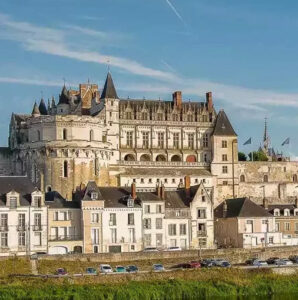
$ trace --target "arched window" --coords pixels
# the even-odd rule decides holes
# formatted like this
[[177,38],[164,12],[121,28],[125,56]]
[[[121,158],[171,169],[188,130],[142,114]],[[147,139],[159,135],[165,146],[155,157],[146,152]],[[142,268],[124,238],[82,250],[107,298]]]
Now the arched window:
[[156,161],[166,161],[166,157],[163,155],[159,154],[158,156],[157,154]]
[[242,174],[240,177],[240,182],[245,182],[245,176]]
[[40,141],[41,139],[41,134],[39,130],[37,130],[37,140]]
[[268,175],[264,175],[263,181],[266,182],[268,182]]
[[125,154],[124,161],[135,161],[135,158],[133,154],[127,154],[126,156]]
[[92,141],[94,140],[94,134],[93,130],[90,130],[89,135],[89,140]]
[[174,162],[180,162],[181,161],[181,157],[178,155],[174,155],[171,157],[171,161]]
[[67,129],[63,129],[63,140],[67,140]]
[[63,175],[65,178],[68,177],[68,165],[67,161],[64,161],[63,168]]
[[142,156],[141,154],[140,161],[150,161],[151,159],[150,155],[146,154],[143,154]]
[[293,176],[293,182],[297,182],[297,175],[295,173]]

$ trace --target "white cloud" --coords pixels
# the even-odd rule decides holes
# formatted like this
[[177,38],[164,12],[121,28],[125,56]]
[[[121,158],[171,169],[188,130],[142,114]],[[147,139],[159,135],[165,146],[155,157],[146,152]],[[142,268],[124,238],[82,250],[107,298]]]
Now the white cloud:
[[51,86],[55,87],[57,86],[61,87],[62,83],[63,84],[61,80],[60,82],[56,81],[35,79],[16,78],[10,77],[0,77],[0,83],[9,83],[29,85],[47,86]]

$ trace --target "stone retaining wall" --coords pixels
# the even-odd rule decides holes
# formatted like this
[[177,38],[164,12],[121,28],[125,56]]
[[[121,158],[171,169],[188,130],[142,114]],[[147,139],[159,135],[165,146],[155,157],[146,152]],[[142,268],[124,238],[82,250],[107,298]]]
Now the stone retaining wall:
[[169,252],[153,252],[121,253],[84,254],[58,255],[45,255],[40,257],[39,259],[48,260],[78,261],[102,262],[102,263],[131,261],[152,260],[174,259],[176,258],[180,260],[184,257],[186,262],[191,259],[210,258],[224,258],[228,260],[232,263],[244,263],[248,258],[257,257],[261,259],[266,259],[273,257],[287,258],[291,255],[298,255],[298,246],[289,247],[278,247],[262,249],[233,249],[201,250],[201,252],[196,250]]

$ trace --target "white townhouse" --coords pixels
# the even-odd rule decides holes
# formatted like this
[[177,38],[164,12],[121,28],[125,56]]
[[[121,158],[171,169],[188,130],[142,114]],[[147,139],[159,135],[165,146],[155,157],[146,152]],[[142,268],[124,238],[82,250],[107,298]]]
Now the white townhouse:
[[47,208],[45,205],[44,193],[38,190],[27,177],[19,176],[2,176],[0,179],[0,256],[19,255],[28,255],[39,252],[47,253]]

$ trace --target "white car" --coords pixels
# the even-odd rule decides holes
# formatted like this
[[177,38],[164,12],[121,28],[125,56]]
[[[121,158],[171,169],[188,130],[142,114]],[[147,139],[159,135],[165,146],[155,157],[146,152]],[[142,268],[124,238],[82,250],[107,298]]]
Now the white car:
[[275,265],[280,265],[278,266],[283,265],[293,265],[293,262],[288,259],[280,259],[275,261]]
[[253,266],[264,267],[264,266],[268,266],[267,262],[262,260],[256,260],[253,262]]
[[179,247],[169,247],[169,248],[165,250],[167,251],[179,251],[183,250]]
[[100,273],[112,273],[113,271],[113,270],[110,265],[106,264],[101,264],[99,267]]

